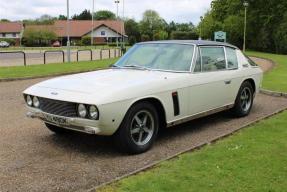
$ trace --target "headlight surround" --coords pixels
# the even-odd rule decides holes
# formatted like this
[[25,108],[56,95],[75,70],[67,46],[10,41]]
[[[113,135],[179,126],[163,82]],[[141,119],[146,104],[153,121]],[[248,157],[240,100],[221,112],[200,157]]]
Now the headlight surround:
[[33,99],[33,106],[37,108],[39,108],[40,104],[40,102],[38,98],[39,97],[34,96]]
[[29,95],[27,95],[26,98],[26,102],[28,106],[32,107],[33,103],[32,97]]
[[98,120],[99,116],[99,112],[97,107],[93,105],[92,105],[90,106],[89,107],[89,117],[94,120]]
[[84,118],[86,117],[88,112],[87,113],[87,109],[85,105],[83,104],[79,104],[77,108],[77,110],[79,117]]

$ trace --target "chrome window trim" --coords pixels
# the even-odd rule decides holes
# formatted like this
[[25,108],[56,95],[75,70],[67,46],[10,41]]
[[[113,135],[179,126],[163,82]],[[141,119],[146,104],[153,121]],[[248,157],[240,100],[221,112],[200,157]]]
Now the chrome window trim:
[[[202,73],[207,73],[212,72],[225,71],[227,70],[225,66],[225,69],[213,71],[203,71],[202,68],[203,70],[202,63],[202,59],[201,48],[204,47],[205,49],[205,47],[209,48],[207,47],[216,48],[223,48],[224,52],[225,53],[225,47],[226,46],[217,45],[211,46],[213,45],[204,46],[206,45],[202,45],[198,46],[200,54],[201,62],[201,71],[199,72],[193,72],[195,71],[191,72],[195,74]],[[227,61],[226,54],[225,54],[224,54],[225,59],[225,63],[227,63]]]
[[[202,73],[217,72],[222,71],[237,70],[239,69],[239,65],[237,53],[236,55],[238,64],[237,68],[228,68],[228,64],[226,51],[226,47],[236,50],[238,49],[229,46],[213,45],[215,46],[211,45],[199,45],[197,46],[199,50],[197,52],[201,53],[200,54],[201,60],[201,71],[199,72],[194,72],[196,62],[195,64],[194,62],[194,65],[192,73],[195,74]],[[203,47],[216,47],[223,48],[224,50],[225,59],[226,65],[225,69],[213,71],[203,71],[202,68],[202,61],[201,48]]]

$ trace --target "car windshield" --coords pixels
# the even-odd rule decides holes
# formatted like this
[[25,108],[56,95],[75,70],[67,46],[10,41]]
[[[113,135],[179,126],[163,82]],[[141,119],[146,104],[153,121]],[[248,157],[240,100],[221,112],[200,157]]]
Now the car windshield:
[[148,43],[144,44],[138,44],[132,47],[114,66],[117,67],[154,70],[176,71],[181,72],[186,72],[190,71],[190,69],[194,52],[194,46],[192,45],[181,44],[163,43]]

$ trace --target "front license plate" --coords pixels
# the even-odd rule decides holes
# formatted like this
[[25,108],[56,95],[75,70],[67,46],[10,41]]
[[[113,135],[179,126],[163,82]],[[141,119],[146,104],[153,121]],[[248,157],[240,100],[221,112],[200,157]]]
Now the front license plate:
[[46,120],[52,123],[54,123],[58,125],[66,125],[67,123],[67,119],[65,118],[53,116],[45,114],[44,117]]

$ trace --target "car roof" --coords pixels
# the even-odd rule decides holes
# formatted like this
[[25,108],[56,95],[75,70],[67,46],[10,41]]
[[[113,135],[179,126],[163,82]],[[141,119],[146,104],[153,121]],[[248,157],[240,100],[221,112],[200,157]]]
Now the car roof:
[[194,44],[200,46],[226,46],[231,47],[237,49],[238,49],[237,47],[228,43],[222,42],[211,41],[205,40],[164,40],[162,41],[150,41],[138,43],[138,44],[142,44],[159,43],[166,43],[183,44]]

